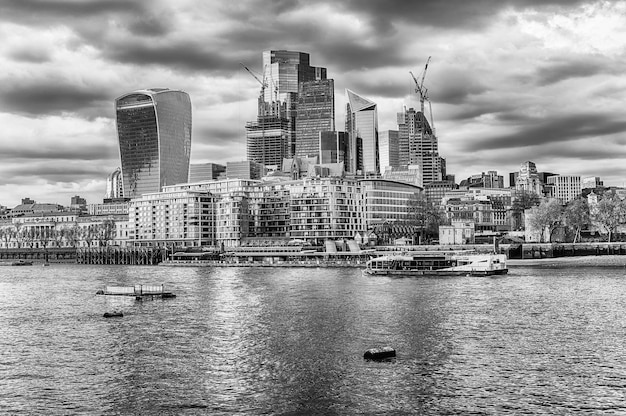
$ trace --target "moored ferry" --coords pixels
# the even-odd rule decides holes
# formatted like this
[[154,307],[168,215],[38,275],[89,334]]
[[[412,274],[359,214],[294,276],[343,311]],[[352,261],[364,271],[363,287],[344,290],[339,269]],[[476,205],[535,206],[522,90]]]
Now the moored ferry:
[[508,270],[506,264],[506,255],[500,254],[487,254],[448,252],[435,253],[431,252],[417,253],[396,255],[392,254],[373,258],[367,261],[364,273],[372,275],[422,276],[440,276],[473,275],[484,276],[506,274]]

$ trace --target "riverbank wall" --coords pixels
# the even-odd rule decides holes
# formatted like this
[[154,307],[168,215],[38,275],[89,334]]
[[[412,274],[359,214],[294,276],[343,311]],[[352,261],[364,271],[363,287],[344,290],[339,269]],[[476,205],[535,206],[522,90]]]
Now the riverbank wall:
[[96,247],[92,248],[22,248],[0,249],[0,261],[9,260],[25,260],[37,263],[72,263],[98,265],[156,265],[167,260],[167,250],[159,248],[110,247]]
[[365,252],[345,253],[308,252],[305,256],[294,253],[254,258],[254,259],[243,257],[236,260],[224,256],[221,260],[172,260],[169,252],[162,248],[110,247],[78,248],[22,248],[0,249],[0,260],[26,260],[36,262],[92,264],[90,265],[156,265],[160,264],[170,266],[254,267],[362,267],[369,258],[389,254],[416,251],[431,252],[471,250],[481,253],[494,252],[507,255],[508,260],[529,260],[595,256],[626,256],[626,242],[609,243],[603,242],[592,243],[554,243],[496,244],[442,246],[387,246],[373,247]]

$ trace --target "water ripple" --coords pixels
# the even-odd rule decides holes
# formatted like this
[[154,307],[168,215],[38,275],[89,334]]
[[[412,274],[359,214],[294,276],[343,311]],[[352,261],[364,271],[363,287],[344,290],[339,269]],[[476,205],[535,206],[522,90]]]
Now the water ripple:
[[[168,415],[229,414],[433,414],[520,415],[529,414],[626,414],[626,370],[623,341],[626,292],[620,268],[569,268],[543,269],[519,268],[504,278],[370,278],[350,269],[223,269],[56,265],[45,268],[0,269],[0,395],[0,414],[101,414],[105,415],[156,414]],[[96,290],[108,284],[163,283],[178,295],[176,299],[136,302],[132,299],[94,296]],[[362,360],[365,349],[387,344],[397,348],[397,358],[382,362]],[[103,312],[122,309],[124,318],[104,319]]]

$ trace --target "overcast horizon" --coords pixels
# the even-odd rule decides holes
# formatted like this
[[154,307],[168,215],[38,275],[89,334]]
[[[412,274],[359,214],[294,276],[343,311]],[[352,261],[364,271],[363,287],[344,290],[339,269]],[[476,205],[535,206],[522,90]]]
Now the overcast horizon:
[[396,113],[407,107],[420,108],[410,71],[420,77],[428,56],[432,57],[424,82],[429,92],[441,156],[447,160],[448,173],[455,174],[457,183],[473,174],[494,170],[506,178],[528,160],[535,162],[539,171],[583,176],[600,176],[606,185],[623,186],[626,181],[626,121],[622,110],[626,91],[626,2],[515,0],[388,1],[356,0],[303,2],[248,0],[237,2],[144,0],[129,2],[122,0],[5,0],[0,3],[0,67],[0,121],[3,127],[0,143],[0,205],[14,207],[26,196],[36,201],[69,205],[71,195],[84,196],[89,204],[103,202],[107,175],[120,166],[114,107],[115,98],[135,90],[159,87],[183,90],[190,95],[193,113],[191,163],[239,161],[246,158],[245,122],[256,119],[256,104],[260,85],[239,63],[261,73],[263,50],[282,49],[310,53],[311,65],[325,67],[335,83],[336,127],[344,130],[346,87],[378,104],[379,130],[397,130]]

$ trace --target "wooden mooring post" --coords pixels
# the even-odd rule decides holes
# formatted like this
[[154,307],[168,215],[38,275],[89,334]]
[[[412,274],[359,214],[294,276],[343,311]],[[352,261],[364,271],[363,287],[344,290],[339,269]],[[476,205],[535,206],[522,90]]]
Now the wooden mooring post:
[[79,248],[76,258],[76,262],[80,264],[124,265],[157,265],[166,257],[165,249],[161,248],[125,247],[93,247],[91,248]]

